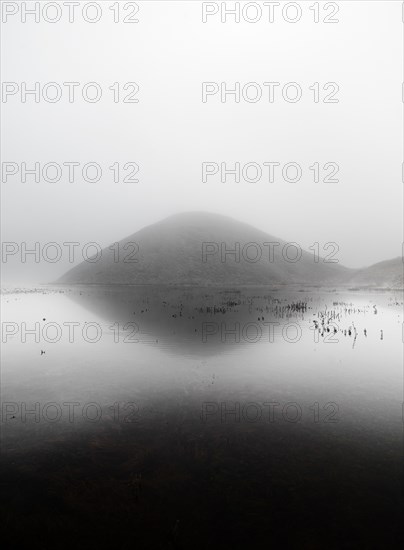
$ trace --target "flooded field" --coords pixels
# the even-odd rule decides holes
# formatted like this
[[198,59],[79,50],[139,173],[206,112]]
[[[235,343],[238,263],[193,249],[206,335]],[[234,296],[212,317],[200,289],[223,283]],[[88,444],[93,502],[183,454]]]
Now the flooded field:
[[[403,433],[402,422],[403,366],[402,336],[403,302],[402,292],[297,289],[230,288],[99,287],[93,286],[4,290],[2,297],[3,324],[2,383],[2,512],[11,542],[25,546],[34,537],[42,548],[92,547],[109,548],[172,548],[251,547],[264,536],[269,543],[295,548],[399,548]],[[289,521],[289,533],[279,527]]]

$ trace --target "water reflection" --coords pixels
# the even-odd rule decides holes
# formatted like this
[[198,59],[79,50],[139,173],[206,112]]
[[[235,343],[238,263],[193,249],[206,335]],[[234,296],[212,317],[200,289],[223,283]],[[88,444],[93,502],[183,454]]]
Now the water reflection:
[[258,343],[276,344],[280,342],[305,344],[332,343],[344,343],[354,348],[357,342],[367,345],[397,332],[397,326],[400,322],[403,301],[400,294],[372,293],[349,295],[343,293],[315,292],[299,289],[280,290],[256,288],[237,288],[229,289],[207,288],[183,288],[151,286],[115,286],[91,286],[71,288],[64,291],[66,296],[76,303],[111,323],[110,329],[116,333],[121,331],[126,342],[139,342],[158,347],[176,355],[213,356],[232,351],[237,347]]
[[[280,319],[287,320],[287,312],[281,309],[281,299],[270,294],[243,289],[192,289],[160,287],[104,287],[100,288],[85,288],[66,293],[68,297],[95,314],[124,327],[128,338],[152,345],[157,345],[169,353],[184,355],[211,356],[224,353],[236,345],[245,345],[269,337],[270,324]],[[303,320],[305,311],[302,306],[300,312],[296,309],[294,317]]]
[[[2,423],[3,496],[12,547],[26,548],[35,539],[41,547],[71,548],[81,536],[81,548],[132,548],[135,534],[140,548],[218,548],[259,547],[261,541],[291,548],[322,548],[331,535],[336,547],[396,548],[396,532],[401,525],[400,475],[402,470],[402,301],[400,293],[371,293],[317,292],[304,289],[185,289],[154,287],[86,287],[15,291],[4,297],[4,319],[30,327],[40,323],[40,342],[31,334],[23,346],[20,329],[8,340],[2,370],[2,397],[16,408]],[[65,329],[65,321],[77,323],[77,338],[71,344],[64,329],[62,338],[54,343],[43,340],[43,325],[56,322]],[[94,345],[83,338],[82,328],[88,322],[99,323],[105,336]],[[139,339],[137,345],[115,345],[116,328],[135,322],[139,332],[125,331],[124,337]],[[182,545],[173,546],[170,537],[179,520]],[[98,406],[100,413],[96,423],[83,414],[90,402],[89,417]],[[353,526],[356,538],[347,539],[340,529]],[[294,522],[289,540],[282,526]],[[71,419],[70,404],[77,403]],[[263,411],[254,421],[254,411]]]

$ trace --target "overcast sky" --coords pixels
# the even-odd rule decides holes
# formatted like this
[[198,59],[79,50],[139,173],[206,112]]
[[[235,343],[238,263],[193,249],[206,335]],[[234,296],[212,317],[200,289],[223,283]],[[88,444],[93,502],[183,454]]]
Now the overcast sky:
[[[402,238],[402,130],[403,31],[401,2],[339,2],[338,24],[313,23],[312,2],[301,2],[302,18],[292,25],[276,13],[274,23],[267,22],[267,11],[257,23],[220,21],[220,14],[212,15],[202,24],[202,3],[197,1],[138,2],[137,24],[113,23],[112,3],[104,1],[101,21],[89,25],[79,14],[73,24],[68,23],[66,11],[60,23],[21,21],[20,14],[12,15],[2,26],[2,81],[28,84],[53,82],[80,82],[75,103],[68,103],[66,87],[59,103],[35,102],[30,95],[23,104],[19,91],[2,104],[2,162],[28,163],[96,162],[104,169],[101,181],[86,183],[80,175],[70,184],[66,169],[60,182],[21,182],[19,173],[2,182],[2,240],[18,242],[98,242],[103,247],[173,213],[192,210],[205,210],[232,216],[288,241],[297,241],[303,248],[332,241],[339,244],[338,260],[349,267],[360,267],[400,255]],[[72,266],[67,263],[21,263],[18,255],[2,265],[4,282],[44,282],[53,280]],[[264,169],[261,182],[220,181],[220,174],[202,180],[202,162],[257,163]],[[202,82],[225,82],[230,89],[237,83],[256,82],[264,92],[261,101],[221,102],[219,92],[202,103]],[[297,182],[285,182],[277,171],[275,182],[268,182],[264,162],[300,163],[303,177]],[[112,102],[112,83],[137,82],[139,103]],[[110,166],[130,162],[139,165],[138,182],[114,183]],[[308,169],[316,162],[339,164],[338,182],[313,182],[313,170]],[[101,101],[89,104],[80,97],[83,83],[98,82],[104,91]],[[303,92],[300,102],[286,102],[279,90],[288,82],[298,82]],[[323,103],[323,83],[337,82],[339,103]],[[263,82],[280,82],[273,104],[268,101],[268,89]],[[310,86],[320,83],[320,102],[315,104]]]

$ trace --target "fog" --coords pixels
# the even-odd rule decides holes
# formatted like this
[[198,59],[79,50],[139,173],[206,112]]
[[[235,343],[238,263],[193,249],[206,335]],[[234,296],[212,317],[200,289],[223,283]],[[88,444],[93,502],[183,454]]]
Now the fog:
[[[313,13],[304,8],[301,20],[291,25],[280,17],[270,24],[264,17],[253,24],[246,21],[221,23],[220,14],[209,16],[203,24],[201,2],[147,2],[139,2],[138,24],[113,23],[113,13],[106,8],[99,23],[89,24],[80,17],[72,24],[64,17],[57,23],[22,21],[19,14],[10,16],[2,26],[2,80],[33,88],[35,82],[80,82],[75,102],[69,103],[65,86],[61,100],[53,103],[28,95],[24,104],[19,92],[2,99],[2,163],[17,163],[19,172],[2,181],[2,241],[32,244],[95,241],[103,247],[169,215],[183,211],[204,210],[228,215],[307,248],[314,243],[337,242],[340,262],[350,267],[360,267],[401,255],[402,234],[402,70],[403,64],[401,2],[370,2],[339,2],[338,24],[313,24]],[[25,264],[18,253],[2,265],[3,282],[47,282],[57,278],[72,265],[66,261],[37,263],[29,256]],[[79,176],[69,183],[67,170],[58,182],[21,180],[21,166],[24,162],[31,168],[36,164],[80,162]],[[230,176],[222,183],[220,173],[202,180],[202,162],[221,164],[258,163],[264,171],[260,181],[236,181]],[[202,100],[202,82],[226,83],[229,91],[238,83],[258,83],[263,95],[258,102],[236,101],[230,93],[222,104],[219,92]],[[111,84],[137,82],[139,103],[113,103]],[[313,182],[312,164],[337,163],[339,182]],[[110,165],[136,162],[138,182],[115,182]],[[323,84],[337,82],[339,103],[313,102],[313,83],[320,84],[320,98],[324,98]],[[81,95],[82,84],[97,81],[104,91],[99,103],[85,102]],[[280,90],[286,82],[298,82],[304,93],[297,103],[285,101]],[[281,178],[281,167],[291,161],[300,164],[303,174],[299,182],[289,182]],[[81,166],[93,161],[103,168],[99,182],[85,182],[81,176]],[[277,162],[281,165],[274,182],[269,182],[264,163]],[[266,82],[280,82],[273,104],[269,102]]]

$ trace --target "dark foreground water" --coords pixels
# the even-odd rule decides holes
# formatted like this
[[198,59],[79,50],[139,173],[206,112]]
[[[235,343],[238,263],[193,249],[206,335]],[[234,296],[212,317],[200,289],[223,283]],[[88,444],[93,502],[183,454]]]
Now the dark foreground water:
[[3,294],[1,514],[6,526],[2,540],[6,548],[157,548],[199,549],[218,548],[401,548],[403,437],[402,406],[403,397],[402,296],[400,292],[366,292],[257,289],[170,289],[146,287],[44,287],[30,290],[10,289]]

